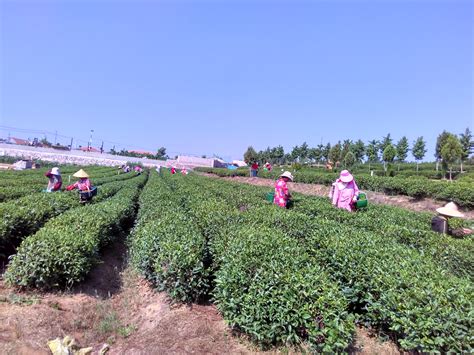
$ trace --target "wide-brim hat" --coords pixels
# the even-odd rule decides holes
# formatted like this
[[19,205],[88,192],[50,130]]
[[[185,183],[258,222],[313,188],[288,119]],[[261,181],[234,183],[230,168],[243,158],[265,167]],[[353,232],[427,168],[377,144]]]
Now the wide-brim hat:
[[354,179],[352,174],[347,170],[342,170],[340,174],[340,175],[339,179],[343,182],[348,183],[352,181]]
[[438,213],[446,216],[455,217],[464,217],[464,213],[460,212],[457,206],[454,202],[449,202],[444,206],[437,209],[436,210]]
[[82,169],[81,169],[72,175],[75,177],[80,178],[87,178],[90,176]]
[[279,176],[281,177],[286,177],[292,181],[294,180],[292,179],[294,179],[292,174],[288,171],[286,171]]
[[60,171],[58,167],[53,167],[51,170],[51,174],[56,175],[61,175]]

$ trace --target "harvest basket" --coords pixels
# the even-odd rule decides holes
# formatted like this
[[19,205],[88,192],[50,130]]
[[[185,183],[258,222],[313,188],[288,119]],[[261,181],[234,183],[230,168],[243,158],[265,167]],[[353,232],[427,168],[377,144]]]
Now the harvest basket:
[[358,196],[358,198],[355,205],[357,209],[359,209],[367,207],[368,203],[367,197],[365,193],[364,192],[360,192]]
[[266,200],[269,202],[273,203],[274,199],[274,192],[268,192],[266,195]]
[[81,200],[89,200],[93,197],[97,195],[97,186],[96,188],[95,186],[91,188],[90,191],[79,191],[80,196]]

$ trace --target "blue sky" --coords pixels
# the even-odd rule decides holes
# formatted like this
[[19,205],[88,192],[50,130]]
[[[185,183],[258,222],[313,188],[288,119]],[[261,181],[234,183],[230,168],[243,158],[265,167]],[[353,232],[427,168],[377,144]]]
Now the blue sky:
[[[467,0],[281,1],[111,1],[15,1],[3,0],[0,4],[0,125],[57,132],[86,144],[90,130],[94,129],[93,143],[99,139],[123,144],[127,147],[153,150],[164,145],[170,153],[218,154],[227,158],[240,158],[248,145],[260,149],[281,144],[287,149],[304,141],[313,146],[321,141],[334,143],[345,138],[370,140],[390,133],[396,140],[405,135],[412,141],[422,134],[428,142],[428,160],[432,159],[436,137],[444,128],[457,134],[474,125],[473,90],[473,44],[474,2]],[[12,135],[27,135],[9,130]]]

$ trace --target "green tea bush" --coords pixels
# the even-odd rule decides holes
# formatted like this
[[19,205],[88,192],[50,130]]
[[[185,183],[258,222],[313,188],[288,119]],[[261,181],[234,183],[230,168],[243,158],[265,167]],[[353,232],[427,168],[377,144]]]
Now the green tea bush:
[[[69,209],[80,205],[77,190],[70,192],[38,193],[23,197],[16,200],[0,203],[0,248],[11,246],[15,246],[22,238],[35,232],[44,225],[47,220],[60,214]],[[99,194],[92,201],[92,203],[97,203],[113,195],[123,187],[127,185],[130,178],[135,176],[121,176],[113,176],[99,181]]]
[[214,296],[215,302],[229,324],[244,332],[257,342],[266,345],[274,344],[297,343],[307,339],[315,350],[325,352],[343,351],[350,344],[354,330],[353,320],[347,310],[347,303],[338,287],[316,263],[312,262],[307,253],[298,245],[298,241],[281,233],[274,229],[256,227],[242,227],[219,254],[221,267],[216,272]]
[[439,351],[464,352],[472,351],[473,321],[472,298],[474,290],[471,282],[448,275],[428,257],[413,249],[409,249],[372,233],[360,232],[350,228],[343,228],[335,223],[328,223],[323,226],[320,222],[320,229],[313,229],[307,240],[309,251],[330,270],[331,275],[340,282],[345,293],[362,318],[370,325],[397,335],[398,342],[403,349],[425,352]]
[[[419,176],[403,177],[383,177],[360,174],[355,176],[356,181],[360,189],[386,193],[387,194],[396,194],[405,195],[417,198],[429,197],[446,201],[453,201],[463,207],[471,208],[474,207],[474,187],[470,182],[455,181],[451,182],[447,181],[430,181],[428,178]],[[334,173],[314,172],[310,170],[301,170],[294,174],[296,182],[330,185],[337,179],[338,174]],[[244,170],[233,170],[214,168],[202,168],[198,171],[209,173],[213,173],[219,176],[248,176],[248,171]],[[269,173],[259,173],[260,177],[276,179],[281,172],[274,171]]]
[[132,222],[135,215],[135,202],[138,197],[139,190],[146,180],[146,174],[141,177],[130,181],[129,185],[123,188],[111,198],[102,202],[70,210],[51,220],[35,234],[25,239],[21,244],[16,255],[12,259],[5,274],[5,278],[8,284],[24,287],[51,288],[55,287],[70,286],[82,280],[94,264],[102,247],[123,232],[123,227],[128,225]]
[[[315,208],[307,215],[301,210],[290,211],[279,209],[269,205],[264,207],[263,197],[260,207],[254,207],[244,212],[242,223],[248,235],[257,233],[261,228],[277,226],[283,235],[302,242],[309,261],[326,269],[350,302],[351,308],[366,324],[392,335],[403,349],[424,352],[470,352],[473,346],[472,280],[472,265],[471,258],[472,240],[457,240],[428,231],[428,215],[409,212],[394,208],[383,208],[378,212],[376,206],[366,214],[352,214],[334,209],[326,201],[326,206]],[[232,234],[232,229],[226,228],[225,243],[218,243],[219,232],[211,243],[211,249],[219,256],[220,267],[216,272],[216,276],[226,265],[226,255],[232,245],[246,237],[239,234],[238,238]],[[226,203],[234,200],[232,193],[238,185],[211,179],[206,190],[217,190],[224,199],[225,191],[229,194]],[[266,250],[270,256],[276,253],[269,245],[256,249],[262,254],[255,254],[254,262],[265,258]],[[455,274],[464,267],[467,272],[463,277],[452,276],[447,270]],[[255,187],[239,186],[241,190],[255,193]],[[242,274],[244,270],[251,270],[254,276],[256,268],[244,267],[236,275]],[[245,250],[240,243],[236,250]],[[409,230],[419,224],[420,229]],[[251,240],[257,244],[257,237]],[[239,295],[239,301],[246,296]],[[390,217],[384,221],[386,213]],[[331,212],[325,213],[324,208]]]
[[180,202],[180,197],[175,194],[171,194],[171,190],[157,174],[153,173],[140,201],[140,209],[138,223],[132,234],[131,241],[131,258],[134,265],[161,290],[167,291],[171,298],[178,301],[187,302],[199,301],[208,296],[210,288],[210,276],[209,271],[204,262],[206,251],[206,240],[194,223],[194,220],[187,216]]

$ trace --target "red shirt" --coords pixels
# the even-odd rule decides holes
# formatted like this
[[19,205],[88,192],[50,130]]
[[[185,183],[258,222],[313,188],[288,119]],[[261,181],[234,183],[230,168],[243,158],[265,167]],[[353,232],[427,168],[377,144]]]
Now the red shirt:
[[49,191],[57,191],[61,189],[62,183],[62,179],[60,175],[55,175],[51,174],[51,171],[49,171],[44,175],[49,178],[49,181],[47,189]]
[[258,163],[254,163],[251,165],[251,169],[254,170],[258,170],[259,166]]
[[81,191],[87,191],[91,189],[91,183],[89,179],[87,178],[85,179],[81,179],[71,186],[75,186],[73,187],[76,188]]

